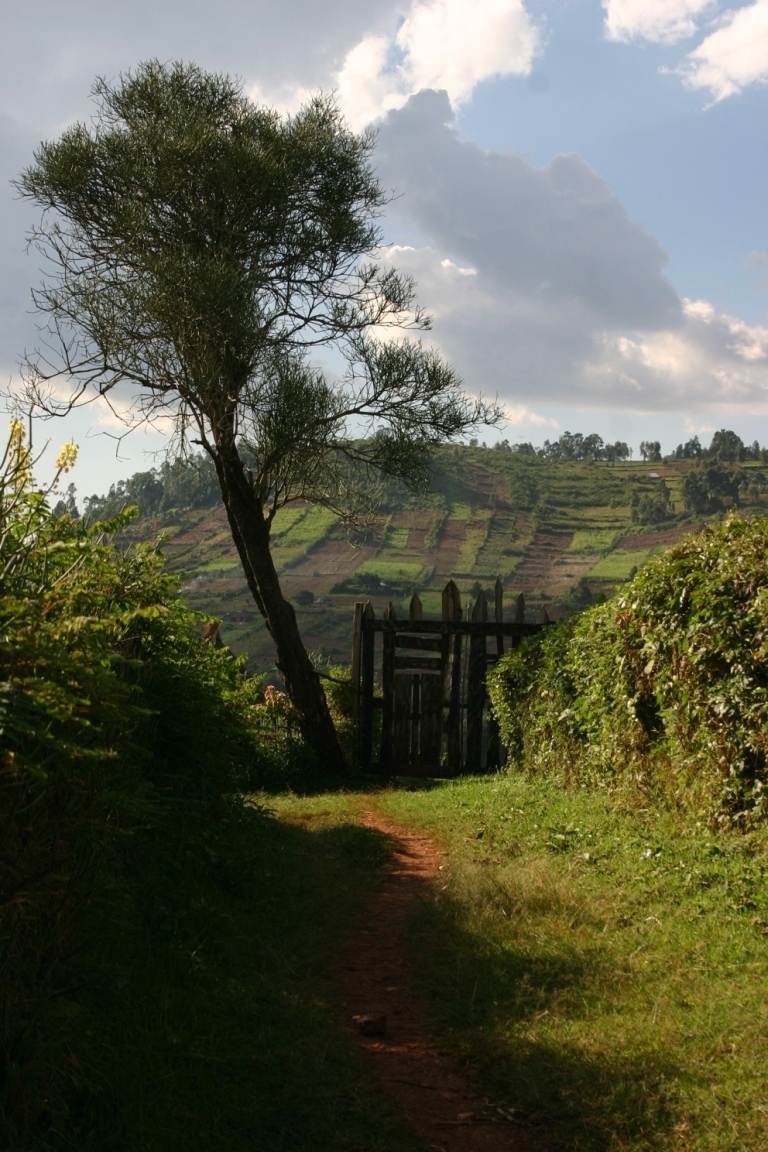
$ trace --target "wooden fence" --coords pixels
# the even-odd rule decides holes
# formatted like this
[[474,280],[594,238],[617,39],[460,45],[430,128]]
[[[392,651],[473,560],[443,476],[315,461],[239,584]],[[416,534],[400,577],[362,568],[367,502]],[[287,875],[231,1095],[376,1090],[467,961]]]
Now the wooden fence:
[[517,597],[511,621],[503,620],[503,591],[500,580],[496,581],[492,620],[488,620],[490,606],[483,592],[463,615],[459,590],[451,580],[442,593],[442,619],[424,620],[419,596],[412,596],[408,620],[399,620],[391,602],[382,619],[377,619],[370,601],[355,604],[351,676],[357,692],[358,738],[358,763],[362,769],[400,775],[447,776],[493,769],[503,762],[503,752],[494,725],[488,715],[485,682],[486,671],[502,654],[542,628],[549,621],[526,623],[524,597]]

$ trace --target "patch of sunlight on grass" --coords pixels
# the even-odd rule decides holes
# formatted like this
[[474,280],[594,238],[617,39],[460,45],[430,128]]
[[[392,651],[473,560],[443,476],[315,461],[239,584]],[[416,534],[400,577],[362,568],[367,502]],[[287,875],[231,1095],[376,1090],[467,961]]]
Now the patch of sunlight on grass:
[[622,532],[612,529],[583,529],[575,531],[568,551],[579,554],[602,553],[608,551],[620,537]]
[[422,990],[441,1040],[468,1061],[484,1093],[542,1125],[548,1147],[559,1152],[647,1152],[650,1148],[704,1152],[760,1152],[768,1146],[768,1119],[764,1070],[768,1056],[765,997],[768,964],[763,933],[768,926],[768,834],[720,834],[681,824],[676,814],[629,795],[575,792],[513,774],[453,781],[421,790],[382,793],[378,803],[393,818],[438,837],[448,853],[439,888],[421,910],[414,931],[414,949]]
[[653,548],[637,551],[614,551],[603,557],[596,563],[588,573],[589,577],[608,579],[628,579],[632,569],[642,567],[653,554]]

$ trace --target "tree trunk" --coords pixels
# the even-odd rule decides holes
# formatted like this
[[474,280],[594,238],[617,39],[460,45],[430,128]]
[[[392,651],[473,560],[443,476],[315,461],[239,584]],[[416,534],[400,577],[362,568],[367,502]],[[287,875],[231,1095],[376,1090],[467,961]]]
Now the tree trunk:
[[241,560],[248,586],[277,648],[277,665],[284,677],[289,696],[301,714],[302,732],[309,745],[321,754],[323,765],[333,772],[342,773],[348,771],[319,678],[310,661],[299,631],[293,606],[284,598],[271,554],[269,527],[264,518],[261,502],[253,490],[236,447],[219,444],[213,456],[231,532]]

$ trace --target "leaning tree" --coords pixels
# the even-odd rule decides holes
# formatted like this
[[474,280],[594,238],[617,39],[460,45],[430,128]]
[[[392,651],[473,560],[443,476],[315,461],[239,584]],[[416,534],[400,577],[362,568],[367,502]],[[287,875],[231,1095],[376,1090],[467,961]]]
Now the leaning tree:
[[[342,769],[341,753],[321,686],[300,637],[294,610],[282,593],[270,548],[270,529],[277,509],[294,499],[320,501],[351,517],[359,512],[378,474],[415,484],[424,478],[430,448],[499,416],[494,405],[467,399],[454,372],[417,339],[429,320],[415,303],[414,284],[379,260],[381,239],[378,221],[386,199],[371,166],[372,134],[350,132],[331,98],[315,97],[291,118],[251,103],[235,80],[187,64],[148,62],[111,83],[99,79],[92,90],[97,106],[92,124],[76,123],[56,141],[42,144],[16,184],[21,194],[42,207],[41,219],[31,238],[47,259],[48,275],[35,296],[46,336],[39,351],[27,358],[26,379],[35,402],[54,414],[93,397],[130,391],[138,420],[172,417],[178,451],[191,442],[201,445],[215,466],[228,521],[252,596],[276,645],[277,660],[310,742],[322,750],[329,767]],[[330,366],[325,373],[316,366],[319,348]],[[60,400],[62,379],[72,384],[65,401]]]

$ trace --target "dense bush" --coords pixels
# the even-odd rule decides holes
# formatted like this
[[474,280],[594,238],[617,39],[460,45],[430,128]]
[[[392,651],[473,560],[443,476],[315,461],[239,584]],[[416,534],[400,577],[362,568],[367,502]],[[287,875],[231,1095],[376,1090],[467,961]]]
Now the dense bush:
[[[110,541],[132,513],[95,525],[49,511],[47,495],[34,489],[21,427],[15,424],[0,478],[0,990],[0,1126],[11,1149],[70,1147],[77,1145],[80,1117],[120,1064],[120,1047],[131,1038],[112,1034],[133,957],[153,949],[158,934],[172,936],[182,911],[179,893],[194,889],[194,876],[212,872],[223,885],[237,884],[243,866],[227,864],[229,828],[254,816],[242,806],[241,790],[281,772],[298,771],[302,748],[289,723],[273,721],[275,709],[227,650],[201,641],[203,619],[186,609],[156,550],[144,547],[121,554]],[[74,460],[73,448],[60,457],[60,473]]]
[[550,629],[504,657],[488,679],[493,708],[513,761],[530,769],[589,784],[632,783],[657,788],[701,817],[748,822],[766,816],[768,773],[768,520],[761,518],[747,521],[731,517],[683,540],[645,567],[617,598]]

